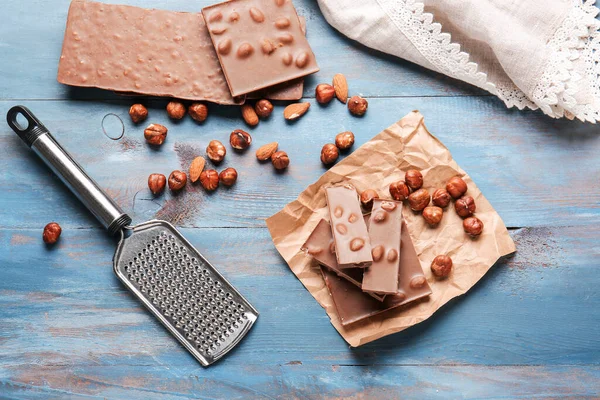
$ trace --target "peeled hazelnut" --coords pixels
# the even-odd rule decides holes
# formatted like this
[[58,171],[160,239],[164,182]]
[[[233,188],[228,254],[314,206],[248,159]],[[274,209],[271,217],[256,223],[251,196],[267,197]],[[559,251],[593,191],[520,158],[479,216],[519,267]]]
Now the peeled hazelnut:
[[332,164],[336,162],[339,156],[339,152],[337,147],[333,144],[329,143],[324,145],[321,152],[321,157],[320,157],[323,164],[328,165]]
[[219,180],[223,185],[228,186],[232,186],[236,182],[238,174],[236,170],[235,169],[230,167],[220,172],[219,176]]
[[254,107],[256,113],[259,117],[264,119],[269,117],[272,112],[274,107],[270,101],[266,99],[262,99],[258,101],[257,101]]
[[446,189],[438,189],[433,193],[432,198],[433,205],[443,208],[447,207],[451,200],[451,196],[450,195]]
[[446,189],[451,196],[456,199],[459,198],[467,192],[468,187],[464,180],[459,177],[453,177],[448,181],[446,185]]
[[403,181],[398,181],[390,184],[389,190],[390,194],[394,200],[399,201],[403,201],[408,198],[410,194],[410,190],[407,184]]
[[159,146],[163,144],[167,136],[168,131],[166,127],[162,125],[158,124],[150,124],[144,131],[144,136],[147,142],[152,145]]
[[360,198],[361,204],[364,210],[368,211],[372,209],[373,205],[373,200],[375,199],[379,199],[378,193],[375,190],[371,189],[367,189],[360,194]]
[[352,96],[348,102],[348,108],[349,110],[353,115],[360,116],[364,115],[366,112],[368,107],[368,103],[367,100],[359,96]]
[[230,135],[230,143],[232,147],[237,150],[245,150],[250,146],[252,142],[252,138],[250,134],[240,129],[235,129]]
[[178,120],[182,119],[185,115],[186,113],[186,109],[184,105],[180,102],[176,101],[172,101],[168,103],[166,108],[168,116],[173,119]]
[[354,142],[355,142],[355,138],[353,133],[349,131],[345,131],[338,134],[335,139],[335,145],[341,150],[346,150],[353,146]]
[[224,145],[220,141],[216,140],[212,140],[207,147],[206,151],[208,158],[212,160],[213,162],[217,163],[221,162],[224,158],[226,154],[226,149]]
[[423,211],[423,216],[426,222],[431,226],[435,226],[439,224],[443,216],[443,212],[442,208],[435,206],[427,206]]
[[463,221],[463,228],[466,233],[473,237],[475,237],[479,236],[482,232],[484,226],[482,221],[480,220],[476,217],[472,216],[467,218]]
[[315,91],[316,99],[320,104],[324,104],[328,103],[333,99],[335,95],[335,91],[333,86],[328,84],[319,84],[318,86],[317,84]]
[[53,244],[57,242],[61,234],[62,230],[59,224],[55,222],[52,222],[47,224],[44,228],[42,237],[44,242],[47,244]]
[[274,167],[278,170],[282,170],[288,167],[290,161],[288,155],[283,151],[277,151],[271,156],[271,160]]
[[170,175],[168,179],[168,185],[170,189],[170,190],[175,191],[182,190],[180,189],[184,188],[187,182],[187,175],[183,172],[178,170],[174,170]]
[[408,186],[413,190],[416,190],[421,188],[423,184],[423,177],[420,171],[413,169],[406,171],[405,177],[405,181]]
[[166,183],[166,177],[162,174],[156,173],[154,173],[148,176],[148,186],[151,192],[155,195],[162,193],[165,187]]
[[193,119],[198,122],[203,122],[207,119],[208,113],[208,109],[206,105],[202,103],[192,103],[188,109],[188,113],[192,118]]
[[218,188],[219,182],[219,175],[216,170],[212,169],[208,169],[203,171],[200,176],[200,182],[204,189],[208,191],[212,191]]
[[129,114],[131,118],[134,123],[138,123],[146,119],[148,115],[148,111],[146,107],[141,104],[135,104],[131,106],[129,110]]
[[433,260],[430,267],[433,275],[439,278],[446,278],[450,275],[452,268],[453,264],[452,260],[449,256],[445,255],[438,255]]
[[430,197],[429,192],[425,189],[422,188],[412,193],[408,196],[408,200],[410,207],[413,211],[421,211],[429,205],[430,201]]
[[474,213],[476,209],[476,205],[472,196],[464,196],[455,201],[455,209],[458,215],[463,218],[470,217]]

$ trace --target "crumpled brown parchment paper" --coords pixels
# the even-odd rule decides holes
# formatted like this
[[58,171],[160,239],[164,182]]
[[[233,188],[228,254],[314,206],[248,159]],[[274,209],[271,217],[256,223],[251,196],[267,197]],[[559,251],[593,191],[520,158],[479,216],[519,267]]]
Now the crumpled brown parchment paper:
[[[393,333],[399,332],[428,318],[451,299],[467,292],[494,264],[499,258],[515,251],[515,246],[502,220],[468,175],[453,159],[448,149],[426,129],[422,116],[418,111],[414,111],[383,131],[325,173],[282,210],[268,219],[267,224],[275,246],[296,276],[326,311],[336,329],[351,346],[356,347]],[[345,181],[355,186],[359,192],[369,188],[377,189],[381,197],[389,198],[388,185],[403,178],[404,172],[411,168],[421,169],[424,179],[424,187],[432,193],[435,189],[445,187],[446,180],[457,175],[461,176],[468,185],[468,194],[474,198],[477,206],[476,216],[484,222],[484,231],[478,239],[472,239],[465,234],[462,227],[462,219],[454,212],[452,203],[446,210],[441,224],[436,228],[428,227],[421,215],[411,211],[407,204],[404,205],[403,214],[418,254],[424,272],[433,292],[428,301],[419,302],[394,309],[343,328],[338,318],[335,307],[316,263],[300,249],[321,218],[327,218],[325,187]],[[429,266],[433,258],[440,254],[448,254],[454,261],[453,273],[445,280],[437,280],[431,273]]]

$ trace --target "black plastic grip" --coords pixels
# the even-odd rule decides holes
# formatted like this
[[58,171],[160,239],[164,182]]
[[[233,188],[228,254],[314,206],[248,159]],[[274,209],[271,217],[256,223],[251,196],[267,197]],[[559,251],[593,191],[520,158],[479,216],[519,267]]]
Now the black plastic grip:
[[[48,129],[42,124],[28,108],[20,105],[11,108],[7,114],[7,123],[30,148],[37,138],[43,134],[49,133]],[[19,115],[23,116],[28,122],[27,126],[24,127],[16,120]]]

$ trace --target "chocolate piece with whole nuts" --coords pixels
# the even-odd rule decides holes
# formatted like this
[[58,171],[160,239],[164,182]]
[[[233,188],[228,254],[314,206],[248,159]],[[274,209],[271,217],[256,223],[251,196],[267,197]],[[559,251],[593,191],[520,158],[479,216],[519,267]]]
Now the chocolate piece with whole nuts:
[[240,129],[235,129],[230,135],[230,144],[234,149],[239,150],[244,150],[248,148],[252,143],[252,139],[251,135],[247,132]]
[[216,140],[212,140],[207,147],[206,152],[209,159],[216,163],[220,163],[224,158],[226,154],[226,149],[224,145],[220,141]]
[[410,207],[413,211],[421,211],[429,205],[431,199],[429,193],[426,189],[422,188],[412,193],[408,196],[408,200]]
[[367,110],[368,106],[368,104],[367,100],[359,96],[352,96],[348,102],[348,108],[351,114],[355,115],[356,116],[361,116],[365,114]]
[[484,226],[483,222],[479,218],[472,216],[463,220],[463,228],[466,233],[472,237],[477,237],[482,233]]
[[295,120],[301,117],[307,112],[310,107],[310,103],[305,102],[303,103],[296,103],[288,105],[284,110],[284,118],[287,120]]
[[167,104],[166,108],[169,118],[176,120],[180,120],[184,117],[186,113],[186,109],[183,103],[176,101],[172,101]]
[[131,120],[135,123],[137,123],[141,122],[146,119],[148,115],[148,111],[146,107],[141,104],[133,104],[130,108],[129,110],[129,114],[131,118]]
[[420,171],[413,169],[406,171],[405,177],[405,181],[409,188],[413,190],[417,190],[421,188],[423,185],[423,177]]
[[204,189],[208,191],[213,191],[217,189],[219,184],[219,175],[217,171],[213,169],[209,169],[203,171],[200,176],[200,182]]
[[457,199],[464,195],[468,191],[468,187],[464,180],[459,177],[453,177],[448,181],[446,185],[446,189],[451,196],[455,199]]
[[443,216],[443,209],[439,207],[435,206],[427,206],[423,211],[423,217],[427,224],[433,227],[438,225],[441,221]]
[[430,268],[434,276],[442,279],[446,278],[450,275],[452,268],[453,264],[452,260],[449,256],[445,255],[437,255],[433,260],[431,264]]
[[373,203],[374,199],[379,199],[379,196],[377,192],[373,189],[368,189],[360,193],[360,199],[363,210],[367,211],[371,211],[373,207]]
[[271,156],[271,160],[274,167],[278,170],[282,170],[287,168],[288,166],[290,161],[288,156],[286,152],[282,151],[277,151]]
[[178,170],[174,170],[170,175],[168,179],[168,185],[170,190],[174,191],[178,191],[184,188],[187,182],[187,175],[183,172]]
[[57,242],[62,232],[62,229],[59,224],[55,222],[52,222],[47,224],[44,228],[42,237],[44,242],[47,244],[53,244]]
[[472,196],[464,196],[456,200],[455,205],[455,211],[460,217],[464,218],[472,216],[476,209],[476,205],[474,200]]
[[354,135],[353,133],[349,131],[345,131],[338,134],[335,139],[335,143],[337,147],[341,150],[346,150],[352,147],[354,143],[355,139]]
[[159,146],[163,144],[167,136],[168,129],[164,126],[159,124],[150,124],[144,131],[144,136],[146,141],[150,144],[155,146]]
[[245,122],[250,126],[255,126],[259,123],[259,119],[257,114],[254,108],[249,104],[245,104],[241,106],[241,110],[242,116]]
[[333,86],[328,84],[318,84],[315,89],[315,96],[318,103],[322,104],[326,104],[330,102],[334,98],[335,94]]
[[337,73],[339,74],[334,75],[333,80],[333,85],[337,99],[343,103],[346,104],[348,96],[348,86],[346,78],[343,74]]
[[273,154],[277,151],[278,147],[278,143],[277,142],[274,142],[263,145],[256,151],[256,156],[259,161],[265,161],[270,159]]
[[264,119],[268,118],[271,114],[273,110],[273,105],[269,100],[265,99],[260,99],[262,100],[257,101],[254,107],[254,109],[258,117]]
[[157,173],[154,173],[149,175],[148,180],[148,186],[151,192],[155,195],[157,195],[163,192],[166,185],[166,179],[165,175]]
[[224,170],[219,173],[219,181],[224,185],[229,187],[236,183],[238,175],[237,171],[233,168],[232,169],[231,167]]
[[325,165],[330,165],[336,162],[339,156],[339,152],[337,147],[333,144],[329,143],[324,145],[321,151],[321,157],[320,155],[321,162]]
[[432,203],[436,206],[443,208],[447,207],[450,202],[452,198],[446,189],[438,189],[433,193],[432,198]]
[[193,183],[197,182],[200,177],[200,175],[204,169],[206,162],[206,161],[202,156],[198,156],[193,159],[190,165],[189,171],[190,179]]
[[391,183],[389,189],[390,194],[394,200],[399,201],[403,201],[409,197],[410,193],[410,189],[404,180]]
[[208,109],[206,105],[202,103],[194,102],[196,103],[192,103],[188,109],[188,113],[192,118],[194,120],[198,122],[203,122],[207,119],[208,113]]

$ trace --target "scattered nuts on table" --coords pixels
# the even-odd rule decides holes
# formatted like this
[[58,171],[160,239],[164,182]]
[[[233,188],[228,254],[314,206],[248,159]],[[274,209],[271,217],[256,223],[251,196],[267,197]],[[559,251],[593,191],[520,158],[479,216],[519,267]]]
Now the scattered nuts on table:
[[405,177],[405,181],[408,186],[413,190],[417,190],[421,188],[423,184],[423,177],[420,171],[413,169],[406,171]]
[[147,142],[152,145],[159,146],[163,144],[167,136],[168,129],[164,126],[159,124],[150,124],[144,131],[144,136]]
[[232,186],[236,182],[238,174],[236,170],[235,169],[230,167],[220,172],[219,177],[220,182],[224,185],[227,186]]
[[148,180],[148,186],[151,192],[155,195],[157,195],[163,192],[166,184],[166,179],[165,175],[157,173],[154,173],[149,175]]
[[254,108],[256,113],[260,118],[265,119],[269,117],[272,112],[274,107],[270,101],[266,99],[262,99],[258,101],[257,101]]
[[315,94],[317,102],[321,104],[327,104],[333,99],[335,95],[335,91],[333,86],[328,84],[318,84],[315,90]]
[[141,104],[135,104],[130,107],[129,112],[131,119],[134,123],[138,123],[146,119],[148,115],[148,111],[146,107]]
[[348,86],[347,81],[344,75],[340,73],[333,76],[333,85],[337,99],[343,103],[346,104],[348,96]]
[[203,122],[207,119],[208,113],[208,109],[206,105],[202,103],[199,103],[195,102],[197,103],[192,103],[188,109],[188,113],[191,117],[194,120],[198,122]]
[[450,195],[446,189],[438,189],[433,193],[432,198],[433,205],[443,208],[447,207],[451,200],[451,196]]
[[433,274],[435,276],[438,278],[446,278],[450,275],[452,268],[453,264],[452,260],[449,256],[445,255],[438,255],[433,260],[430,267]]
[[353,133],[349,131],[345,131],[338,134],[335,138],[335,143],[337,147],[341,150],[346,150],[352,147],[355,141],[355,138]]
[[186,109],[183,103],[176,101],[170,101],[167,105],[166,109],[167,111],[168,116],[172,119],[178,120],[182,119],[185,115],[186,113]]
[[44,228],[43,233],[43,241],[47,244],[53,244],[57,242],[61,234],[62,230],[59,224],[55,222],[52,222],[47,224]]
[[446,185],[446,189],[449,193],[454,199],[458,199],[467,192],[468,187],[464,180],[459,177],[453,177],[448,181]]
[[183,172],[178,170],[174,170],[170,175],[168,179],[168,185],[170,189],[170,190],[175,191],[182,190],[180,189],[184,188],[187,182],[187,175]]
[[477,217],[472,216],[463,220],[463,225],[464,231],[468,234],[473,237],[475,237],[479,236],[482,232],[484,226],[482,221],[477,218]]
[[359,96],[352,96],[348,102],[348,108],[349,110],[353,115],[360,116],[364,115],[366,112],[368,107],[368,103],[367,100]]
[[224,158],[226,154],[226,149],[224,145],[220,141],[216,140],[212,140],[207,147],[206,152],[209,159],[216,163],[221,162]]
[[257,114],[254,108],[249,104],[245,104],[241,106],[241,110],[242,116],[245,122],[250,126],[255,126],[259,123],[259,119]]
[[240,129],[235,129],[230,135],[230,144],[234,149],[239,150],[245,150],[250,146],[252,142],[252,138],[250,134]]
[[212,169],[208,169],[203,171],[200,176],[200,181],[203,188],[209,191],[213,191],[216,190],[219,184],[219,175],[216,170]]
[[190,178],[193,183],[194,183],[199,180],[200,175],[204,169],[206,161],[203,156],[199,156],[194,158],[190,165],[189,172]]
[[409,197],[410,193],[410,189],[407,184],[403,181],[398,181],[390,184],[389,190],[390,194],[394,200],[399,201],[403,201]]
[[288,167],[290,161],[288,156],[286,152],[282,151],[277,151],[271,156],[271,160],[274,167],[278,170],[282,170]]
[[377,192],[373,189],[368,189],[362,192],[361,191],[360,198],[361,204],[363,208],[365,211],[369,211],[372,209],[373,205],[373,200],[375,199],[379,199],[379,196]]
[[287,120],[295,120],[301,117],[307,112],[310,107],[310,103],[305,102],[303,103],[296,103],[288,105],[284,110],[284,118]]
[[427,223],[431,226],[437,226],[441,222],[443,215],[443,209],[437,206],[427,206],[423,211],[423,217]]
[[278,142],[273,142],[264,145],[259,148],[256,152],[256,156],[259,161],[265,161],[271,158],[272,155],[277,151],[278,147]]
[[410,207],[413,211],[421,211],[430,204],[430,197],[429,193],[426,189],[422,188],[412,193],[408,196],[408,200]]
[[323,164],[328,165],[330,165],[336,162],[339,156],[339,152],[337,147],[333,144],[329,143],[324,145],[321,152],[321,156],[320,158]]
[[455,208],[456,212],[460,217],[464,218],[469,217],[474,213],[476,209],[476,205],[472,196],[464,196],[455,201]]

